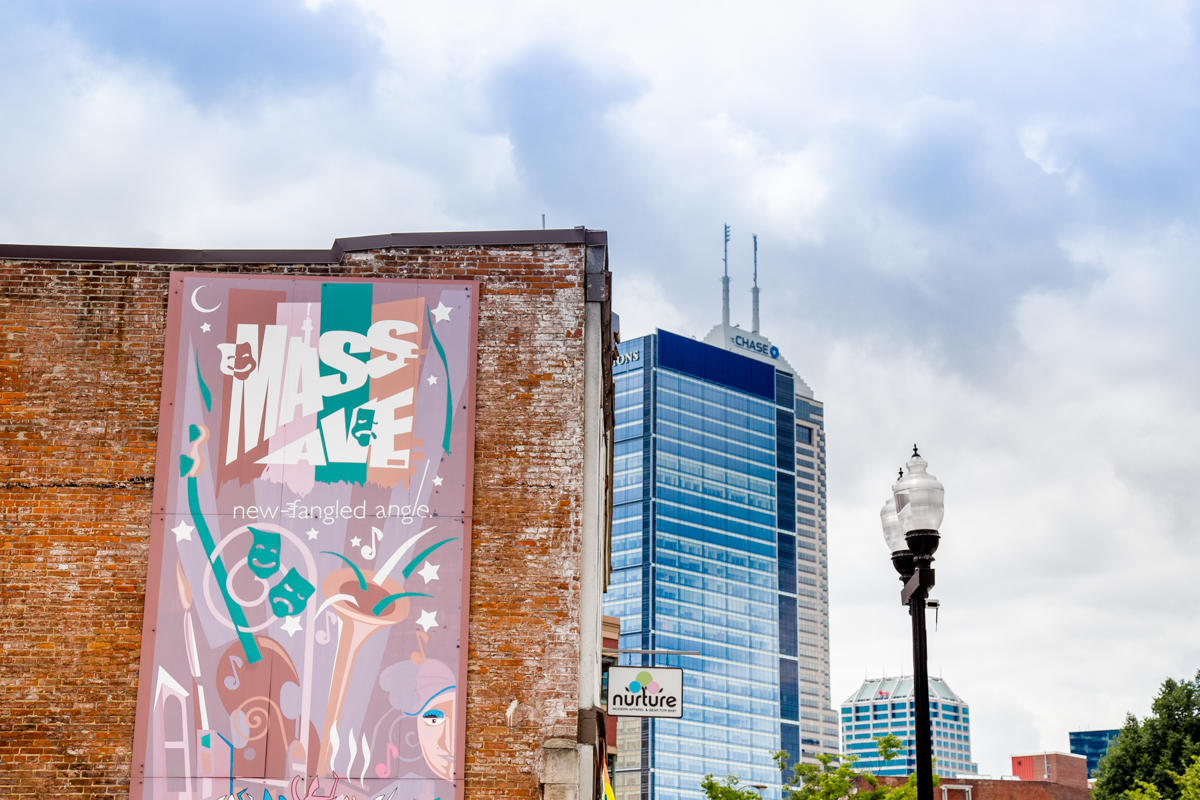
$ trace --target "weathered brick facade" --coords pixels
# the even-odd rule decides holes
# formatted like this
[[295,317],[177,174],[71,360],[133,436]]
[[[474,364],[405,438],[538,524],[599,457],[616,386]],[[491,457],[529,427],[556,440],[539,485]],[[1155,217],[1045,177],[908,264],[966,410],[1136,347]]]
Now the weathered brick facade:
[[[970,777],[941,778],[934,790],[935,800],[1089,800],[1090,791],[1086,783],[1082,786],[1055,781],[1012,779],[997,779]],[[897,787],[906,783],[904,778],[887,776],[878,778],[880,785],[886,787]],[[868,787],[860,785],[860,790]]]
[[[480,284],[468,665],[466,797],[535,798],[543,796],[547,739],[580,740],[580,709],[590,691],[581,685],[583,615],[600,611],[586,596],[585,531],[585,319],[601,320],[601,376],[608,376],[609,324],[606,236],[601,232],[579,230],[397,236],[339,241],[329,253],[77,250],[0,245],[0,570],[0,795],[7,797],[125,797],[129,789],[169,276],[172,270],[477,280]],[[611,394],[603,377],[601,410],[611,415]],[[598,433],[606,442],[610,427],[602,423]]]
[[1044,781],[1084,789],[1088,789],[1087,759],[1081,755],[1053,752],[1048,752],[1029,755],[1011,756],[1012,774],[1024,781]]

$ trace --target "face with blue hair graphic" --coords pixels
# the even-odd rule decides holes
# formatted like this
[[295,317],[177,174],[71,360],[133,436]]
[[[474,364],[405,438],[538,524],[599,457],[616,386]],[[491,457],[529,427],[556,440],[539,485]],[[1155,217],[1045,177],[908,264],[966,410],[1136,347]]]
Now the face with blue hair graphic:
[[452,781],[455,765],[455,741],[457,689],[454,672],[444,663],[428,658],[423,663],[403,662],[390,666],[380,674],[380,683],[388,692],[390,704],[406,718],[415,720],[420,750],[426,764],[437,777]]
[[417,713],[418,721],[418,736],[423,756],[430,767],[440,778],[452,779],[454,767],[454,712],[456,696],[456,686],[447,686],[431,696]]

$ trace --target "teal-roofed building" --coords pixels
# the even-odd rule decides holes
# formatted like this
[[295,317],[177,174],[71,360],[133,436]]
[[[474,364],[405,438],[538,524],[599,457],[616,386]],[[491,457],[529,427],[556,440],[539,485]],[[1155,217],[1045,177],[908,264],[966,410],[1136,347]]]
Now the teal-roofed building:
[[[914,679],[910,676],[869,679],[841,705],[840,721],[842,753],[859,757],[855,768],[877,775],[906,776],[916,769]],[[940,678],[930,677],[929,682],[929,703],[935,773],[943,777],[978,774],[978,765],[971,760],[970,719],[969,706]],[[876,741],[888,733],[900,740],[903,749],[892,759],[885,762],[878,755]]]

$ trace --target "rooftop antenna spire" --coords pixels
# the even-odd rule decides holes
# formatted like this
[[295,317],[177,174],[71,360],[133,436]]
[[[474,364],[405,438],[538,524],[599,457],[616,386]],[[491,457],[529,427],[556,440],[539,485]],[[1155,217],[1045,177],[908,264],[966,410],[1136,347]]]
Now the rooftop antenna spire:
[[753,243],[754,265],[752,295],[752,333],[759,334],[759,288],[757,282],[757,235],[753,233],[752,237]]
[[723,295],[722,300],[722,319],[724,327],[728,327],[730,323],[730,299],[729,295],[730,279],[728,273],[728,246],[730,239],[730,225],[724,224],[724,274],[722,278]]

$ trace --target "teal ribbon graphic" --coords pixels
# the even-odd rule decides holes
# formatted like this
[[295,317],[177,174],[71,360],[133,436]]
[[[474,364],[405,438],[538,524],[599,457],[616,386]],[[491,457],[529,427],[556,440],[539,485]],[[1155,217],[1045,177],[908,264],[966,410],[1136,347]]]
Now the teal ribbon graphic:
[[427,305],[426,307],[427,321],[432,339],[445,371],[446,377],[446,408],[442,446],[445,453],[449,454],[453,408],[450,386],[448,362],[443,348],[435,331],[433,321]]

